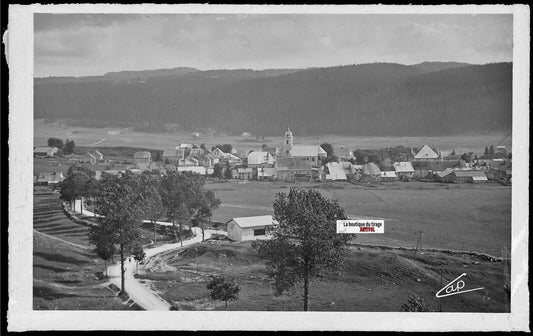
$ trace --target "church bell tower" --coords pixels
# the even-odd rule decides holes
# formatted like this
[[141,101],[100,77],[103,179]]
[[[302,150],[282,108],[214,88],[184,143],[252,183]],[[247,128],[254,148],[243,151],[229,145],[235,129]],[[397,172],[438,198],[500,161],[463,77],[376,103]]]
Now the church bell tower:
[[283,152],[285,156],[290,156],[293,148],[293,135],[288,125],[286,132],[285,131],[284,141]]

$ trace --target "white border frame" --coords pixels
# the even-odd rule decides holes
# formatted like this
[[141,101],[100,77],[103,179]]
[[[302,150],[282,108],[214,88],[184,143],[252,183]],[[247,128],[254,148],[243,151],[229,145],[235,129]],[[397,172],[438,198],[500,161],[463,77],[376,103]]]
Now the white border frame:
[[[8,331],[43,330],[330,330],[460,331],[529,330],[528,247],[529,173],[529,7],[525,5],[464,5],[424,6],[366,5],[362,6],[316,5],[309,6],[219,5],[116,5],[106,4],[40,5],[9,5],[9,26],[4,38],[10,74],[9,119],[9,282]],[[512,292],[511,313],[400,313],[334,312],[200,312],[173,311],[165,312],[135,311],[32,311],[32,267],[33,159],[32,155],[33,141],[33,102],[33,13],[58,13],[165,13],[221,13],[272,14],[276,13],[337,14],[357,13],[362,14],[513,14],[514,51],[513,56],[513,142],[512,233]]]

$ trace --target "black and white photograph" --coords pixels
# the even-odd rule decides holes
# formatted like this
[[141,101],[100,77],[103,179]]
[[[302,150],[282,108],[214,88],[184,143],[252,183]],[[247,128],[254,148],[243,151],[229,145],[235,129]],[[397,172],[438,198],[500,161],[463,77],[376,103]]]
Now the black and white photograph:
[[[24,138],[16,152],[10,140],[10,232],[25,237],[10,241],[9,271],[24,275],[24,280],[10,278],[10,294],[26,288],[24,310],[10,301],[15,329],[25,331],[23,310],[42,318],[55,316],[46,329],[78,328],[78,313],[122,314],[140,325],[142,316],[181,317],[162,329],[326,330],[332,327],[326,315],[345,319],[335,330],[529,330],[528,274],[529,46],[529,7],[518,6],[426,6],[347,7],[337,6],[197,6],[115,5],[35,5],[11,10],[30,24],[21,28],[10,26],[10,33],[30,34],[33,38],[19,45],[10,37],[10,52],[31,53],[19,68],[10,58],[10,139]],[[129,328],[128,322],[106,317],[88,329]],[[202,315],[224,320],[218,325],[209,319],[200,324]],[[524,38],[517,37],[517,26],[525,23]],[[295,311],[303,315],[299,323],[291,320]],[[26,318],[27,328],[43,326]],[[450,317],[458,319],[454,327],[444,321]],[[324,318],[323,328],[311,321]],[[284,324],[271,324],[270,315]],[[261,317],[256,329],[252,316]],[[140,328],[154,328],[156,321]]]

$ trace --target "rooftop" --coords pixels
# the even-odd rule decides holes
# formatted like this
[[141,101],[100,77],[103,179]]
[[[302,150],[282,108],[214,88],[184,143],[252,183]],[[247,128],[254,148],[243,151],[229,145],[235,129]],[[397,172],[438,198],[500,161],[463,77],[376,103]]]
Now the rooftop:
[[238,225],[242,228],[247,228],[251,227],[264,226],[274,225],[278,223],[273,219],[272,215],[264,215],[262,216],[257,216],[245,217],[233,218],[232,220]]

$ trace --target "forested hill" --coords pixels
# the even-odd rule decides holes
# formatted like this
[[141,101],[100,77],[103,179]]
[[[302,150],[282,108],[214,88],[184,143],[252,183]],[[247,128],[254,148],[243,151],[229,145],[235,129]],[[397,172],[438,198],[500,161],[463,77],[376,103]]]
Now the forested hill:
[[414,65],[410,66],[387,63],[376,63],[301,70],[292,69],[260,71],[236,70],[191,71],[180,75],[147,77],[139,81],[83,81],[62,83],[52,79],[39,79],[34,88],[35,117],[51,119],[77,119],[159,123],[178,123],[185,131],[211,127],[219,130],[237,134],[249,132],[255,135],[279,135],[289,122],[293,131],[299,135],[328,134],[396,136],[447,135],[480,130],[507,130],[511,127],[512,109],[512,63],[500,63],[481,65],[450,64]]

